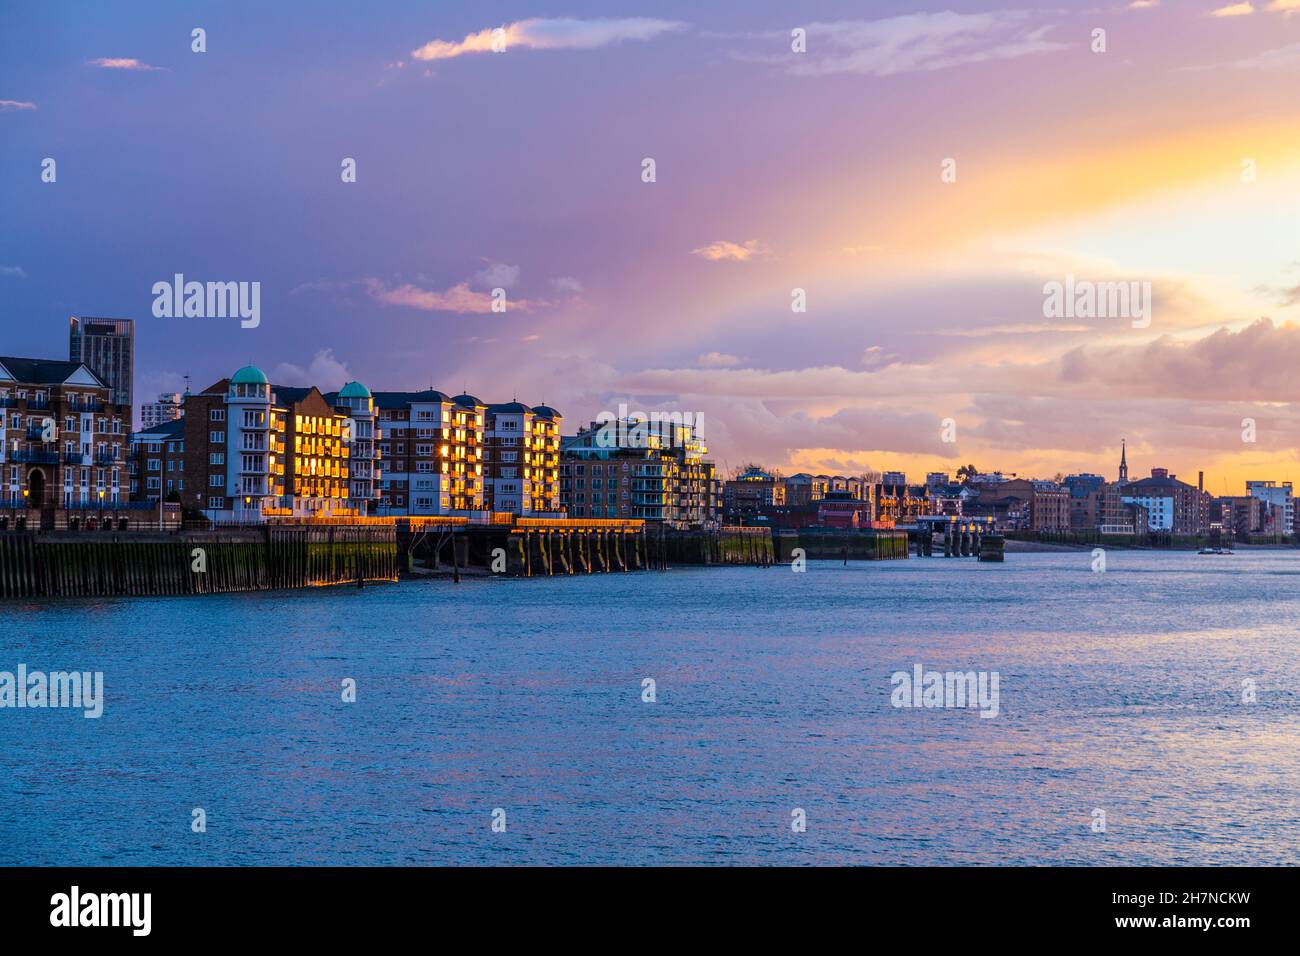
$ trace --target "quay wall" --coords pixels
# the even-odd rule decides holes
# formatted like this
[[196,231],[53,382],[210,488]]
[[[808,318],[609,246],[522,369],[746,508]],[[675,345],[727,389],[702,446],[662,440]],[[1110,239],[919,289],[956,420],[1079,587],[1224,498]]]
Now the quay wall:
[[46,533],[18,532],[0,534],[0,598],[49,597],[99,597],[141,595],[188,595],[395,581],[398,573],[396,539],[392,526],[265,526],[165,533],[65,532]]
[[611,519],[607,521],[555,521],[533,525],[468,526],[399,530],[399,564],[405,572],[418,573],[420,569],[452,574],[485,572],[517,577],[658,570],[687,565],[772,565],[775,556],[769,528],[735,528],[680,530]]
[[802,549],[805,559],[849,560],[905,560],[909,555],[907,531],[875,529],[817,529],[805,528],[794,531],[778,531],[775,535],[776,561],[787,562],[793,560],[795,548]]

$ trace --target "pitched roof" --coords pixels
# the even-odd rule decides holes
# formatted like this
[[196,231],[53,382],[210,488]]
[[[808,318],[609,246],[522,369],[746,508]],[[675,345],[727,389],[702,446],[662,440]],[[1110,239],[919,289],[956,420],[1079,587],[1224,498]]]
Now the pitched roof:
[[185,419],[183,417],[161,423],[156,426],[135,432],[131,436],[133,441],[139,441],[149,437],[156,437],[160,440],[175,440],[184,438]]
[[1125,484],[1121,489],[1121,494],[1142,496],[1140,495],[1164,491],[1169,492],[1180,489],[1196,490],[1196,487],[1170,476],[1168,477],[1149,477],[1136,480]]
[[108,387],[86,366],[81,362],[0,356],[0,367],[7,370],[16,382],[35,384],[62,384],[82,369],[102,387]]
[[372,393],[373,398],[377,407],[390,409],[403,408],[414,402],[450,402],[451,400],[445,393],[432,389],[420,391],[376,391]]
[[303,401],[311,393],[313,386],[299,387],[272,385],[271,390],[279,404],[289,405]]

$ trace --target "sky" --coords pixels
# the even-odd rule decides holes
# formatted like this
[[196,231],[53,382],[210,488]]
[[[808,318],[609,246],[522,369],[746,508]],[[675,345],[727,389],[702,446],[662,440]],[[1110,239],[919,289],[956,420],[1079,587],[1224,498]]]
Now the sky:
[[[1240,493],[1246,479],[1300,480],[1300,96],[1300,0],[1144,0],[1094,4],[937,2],[517,3],[10,3],[0,13],[0,354],[64,357],[70,314],[137,320],[137,403],[256,363],[278,384],[440,390],[558,407],[570,433],[605,410],[680,410],[702,415],[711,455],[725,471],[751,461],[791,472],[950,471],[964,464],[1037,478],[1088,470],[1114,478],[1122,439],[1134,477],[1160,466],[1217,494]],[[186,280],[260,283],[260,320],[154,316],[154,283]],[[1105,308],[1050,315],[1045,288],[1068,279],[1150,288],[1149,323]],[[492,312],[493,289],[503,290],[506,312]]]

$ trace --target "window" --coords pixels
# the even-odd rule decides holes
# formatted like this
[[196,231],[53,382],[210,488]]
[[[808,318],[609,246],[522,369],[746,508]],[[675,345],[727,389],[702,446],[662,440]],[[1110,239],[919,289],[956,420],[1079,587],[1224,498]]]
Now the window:
[[211,474],[209,477],[209,483],[210,487],[224,487],[225,483],[225,478],[224,474]]
[[216,444],[225,443],[225,433],[220,431],[211,431],[209,438],[210,443]]
[[214,510],[219,510],[223,508],[225,501],[223,497],[209,497],[208,502],[208,508]]
[[209,456],[209,465],[224,465],[225,461],[225,457],[224,452],[212,452]]

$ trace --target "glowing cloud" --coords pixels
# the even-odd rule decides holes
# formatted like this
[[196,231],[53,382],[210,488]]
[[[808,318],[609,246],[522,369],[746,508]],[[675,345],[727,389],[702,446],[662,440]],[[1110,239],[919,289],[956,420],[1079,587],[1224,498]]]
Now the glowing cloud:
[[[490,293],[472,290],[467,282],[463,281],[445,290],[429,290],[407,283],[391,288],[378,279],[368,277],[362,283],[371,298],[386,305],[402,306],[430,312],[446,312],[462,314],[486,314],[492,312],[493,297]],[[522,299],[510,299],[509,310],[531,311],[537,303]]]
[[0,100],[0,112],[36,110],[35,104],[31,102],[10,100]]
[[766,246],[757,240],[748,240],[741,245],[727,240],[717,240],[692,251],[693,254],[711,261],[731,261],[744,262],[756,257],[761,257],[769,254]]
[[134,58],[99,58],[87,62],[92,65],[107,69],[149,72],[156,71],[167,71],[166,68],[150,65]]
[[455,42],[434,39],[413,51],[411,55],[415,60],[429,61],[449,59],[471,53],[491,52],[495,49],[508,50],[512,48],[590,50],[630,40],[637,41],[649,40],[684,26],[681,22],[646,18],[596,19],[584,20],[565,18],[542,19],[534,18],[515,22],[499,28],[486,28]]

